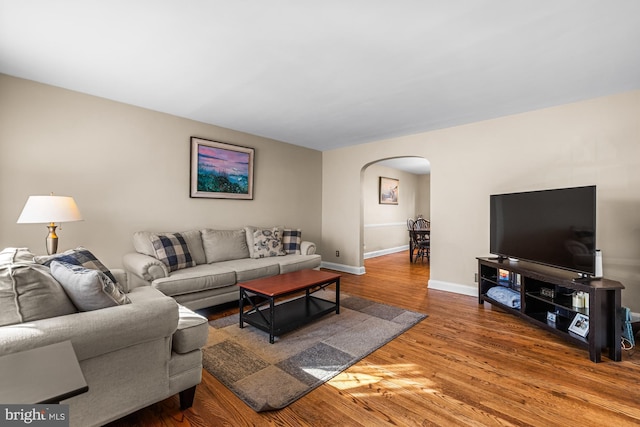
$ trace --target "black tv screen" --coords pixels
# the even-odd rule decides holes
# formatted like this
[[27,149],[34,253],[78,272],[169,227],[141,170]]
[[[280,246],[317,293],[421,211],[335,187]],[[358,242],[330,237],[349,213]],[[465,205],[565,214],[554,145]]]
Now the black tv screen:
[[596,222],[596,186],[591,186],[490,195],[490,253],[501,256],[520,259],[591,275],[595,274]]

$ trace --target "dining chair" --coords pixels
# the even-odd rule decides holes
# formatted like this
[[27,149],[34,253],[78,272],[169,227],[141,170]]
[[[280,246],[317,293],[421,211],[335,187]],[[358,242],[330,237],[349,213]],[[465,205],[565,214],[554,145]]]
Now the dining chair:
[[417,220],[416,218],[414,225],[414,229],[425,230],[431,229],[430,228],[430,221],[423,218],[418,218]]
[[411,234],[413,249],[414,247],[417,251],[414,261],[415,263],[419,257],[422,261],[425,257],[429,262],[430,258],[430,231],[429,224],[428,220],[418,219],[414,224],[412,233]]

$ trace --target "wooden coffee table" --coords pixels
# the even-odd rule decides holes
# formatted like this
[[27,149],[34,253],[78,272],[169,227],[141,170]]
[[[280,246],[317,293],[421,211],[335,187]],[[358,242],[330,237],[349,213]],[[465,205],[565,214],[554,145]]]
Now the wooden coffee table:
[[[238,284],[240,291],[240,306],[239,327],[243,328],[245,322],[269,333],[269,343],[274,344],[274,337],[290,331],[333,311],[339,315],[340,274],[308,269],[250,281]],[[335,283],[335,302],[320,298],[312,294],[323,289]],[[277,299],[303,292],[305,294],[275,304]],[[245,302],[249,308],[245,313]]]

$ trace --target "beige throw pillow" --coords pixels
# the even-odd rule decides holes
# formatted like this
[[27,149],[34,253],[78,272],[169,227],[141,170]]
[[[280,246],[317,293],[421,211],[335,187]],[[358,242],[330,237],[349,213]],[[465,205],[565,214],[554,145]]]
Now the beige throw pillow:
[[69,299],[61,286],[51,275],[48,267],[33,262],[34,255],[23,248],[6,248],[0,255],[0,326],[8,325],[32,321],[75,313],[76,309]]
[[201,233],[207,263],[219,262],[238,259],[249,258],[249,252],[245,230],[222,230],[204,229]]

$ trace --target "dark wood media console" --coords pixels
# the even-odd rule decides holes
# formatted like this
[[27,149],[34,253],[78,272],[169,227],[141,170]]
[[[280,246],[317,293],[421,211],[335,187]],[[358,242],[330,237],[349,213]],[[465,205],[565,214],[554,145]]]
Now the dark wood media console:
[[[590,360],[594,362],[600,362],[602,352],[608,350],[608,357],[615,361],[621,361],[621,322],[618,313],[621,307],[621,292],[624,287],[620,282],[606,279],[578,279],[574,273],[527,262],[493,258],[478,258],[478,289],[479,304],[487,302],[508,312],[519,316],[580,346],[588,348]],[[519,293],[520,301],[519,307],[495,300],[486,294],[490,289],[497,286],[501,286]],[[570,331],[569,327],[576,315],[588,316],[588,333],[585,338]],[[587,293],[588,307],[573,307],[571,294],[575,291],[581,291]],[[555,321],[548,320],[548,316],[555,317]]]

